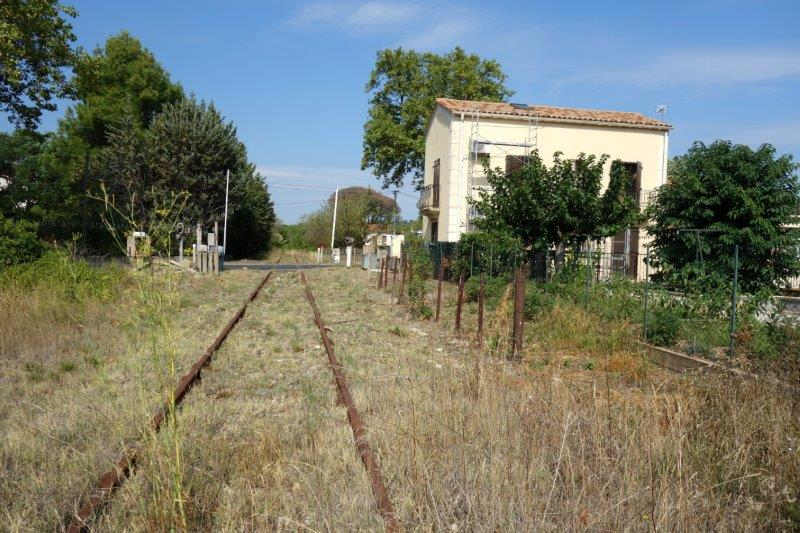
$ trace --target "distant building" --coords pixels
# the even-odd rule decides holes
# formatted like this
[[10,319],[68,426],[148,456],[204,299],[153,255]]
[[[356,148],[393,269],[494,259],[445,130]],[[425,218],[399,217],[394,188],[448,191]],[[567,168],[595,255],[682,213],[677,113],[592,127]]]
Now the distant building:
[[363,249],[363,255],[375,255],[378,257],[383,257],[387,256],[394,257],[400,257],[404,236],[403,234],[379,233],[370,233],[365,238]]
[[[545,162],[551,162],[554,152],[562,152],[566,158],[575,158],[580,153],[611,156],[603,172],[607,183],[611,161],[618,158],[629,165],[633,176],[629,191],[639,207],[644,207],[651,192],[665,182],[670,125],[638,113],[458,100],[439,98],[426,134],[424,184],[418,204],[423,217],[423,234],[427,240],[456,242],[463,233],[474,229],[474,213],[470,213],[467,198],[476,198],[479,190],[488,188],[483,169],[486,161],[492,168],[500,167],[510,171],[520,167],[532,150],[537,149]],[[606,240],[604,247],[612,267],[634,277],[642,278],[645,231],[639,228],[629,228]]]

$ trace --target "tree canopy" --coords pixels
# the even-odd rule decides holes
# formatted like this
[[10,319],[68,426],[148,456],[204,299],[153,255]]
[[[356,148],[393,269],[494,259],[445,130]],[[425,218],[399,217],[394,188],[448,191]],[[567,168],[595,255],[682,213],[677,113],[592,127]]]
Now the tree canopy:
[[524,158],[524,165],[506,174],[505,170],[486,168],[486,178],[492,190],[482,190],[473,204],[482,216],[475,221],[479,228],[492,232],[509,233],[520,239],[523,244],[537,251],[546,250],[553,246],[574,244],[589,238],[596,239],[611,235],[624,226],[635,222],[637,217],[634,201],[626,192],[632,177],[620,160],[615,160],[611,165],[609,184],[601,195],[603,167],[609,157],[581,154],[574,160],[564,159],[561,153],[555,153],[551,168],[545,165],[537,151]]
[[139,40],[124,32],[109,38],[103,47],[77,58],[71,83],[77,102],[60,122],[57,132],[45,135],[19,130],[11,134],[0,134],[0,175],[4,176],[4,186],[0,194],[0,215],[15,222],[23,219],[32,223],[15,234],[12,242],[19,242],[33,230],[44,240],[66,241],[80,234],[79,244],[86,250],[119,253],[121,232],[116,233],[117,243],[110,239],[106,221],[123,230],[139,229],[168,238],[179,221],[187,225],[221,219],[224,210],[225,172],[230,169],[231,179],[227,252],[236,256],[255,255],[269,248],[274,212],[267,188],[251,163],[232,123],[225,120],[213,105],[185,97],[180,86],[170,81],[169,75]]
[[8,114],[9,121],[17,127],[35,129],[38,125],[43,110],[51,111],[56,109],[54,99],[71,95],[63,68],[73,65],[75,54],[72,45],[76,38],[67,19],[76,17],[77,13],[74,8],[62,5],[55,0],[4,0],[0,5],[0,109]]
[[375,176],[381,179],[384,187],[402,186],[407,175],[411,175],[413,182],[419,186],[423,177],[424,155],[424,140],[427,124],[433,111],[436,97],[494,101],[503,101],[514,93],[504,86],[506,76],[497,61],[482,59],[457,47],[447,54],[419,53],[413,50],[387,49],[378,52],[375,66],[366,85],[366,91],[371,94],[368,120],[364,125],[362,169],[371,169]]
[[[269,249],[272,226],[275,220],[272,203],[265,184],[248,161],[245,146],[238,140],[235,126],[223,118],[213,105],[189,98],[173,104],[168,104],[153,119],[148,129],[140,131],[132,117],[125,120],[122,126],[113,128],[109,138],[110,145],[102,153],[102,181],[113,211],[125,214],[132,229],[154,232],[154,225],[163,225],[163,216],[170,217],[173,225],[181,221],[192,227],[197,222],[207,224],[224,219],[226,172],[230,171],[229,220],[227,251],[234,256],[251,256]],[[181,200],[174,195],[186,195]]]
[[[357,246],[362,245],[366,236],[375,226],[384,228],[388,226],[399,210],[393,199],[365,187],[349,187],[340,189],[337,210],[337,220],[334,241],[335,246],[344,246],[346,237],[352,237]],[[334,199],[333,194],[319,210],[303,218],[301,222],[305,229],[305,238],[307,242],[315,246],[329,246],[331,234],[333,215]]]
[[169,75],[158,62],[150,51],[143,47],[140,41],[125,31],[108,38],[103,48],[97,47],[92,54],[83,53],[79,56],[74,67],[75,75],[71,83],[78,102],[68,114],[62,126],[85,141],[91,147],[106,146],[110,127],[121,122],[125,118],[131,119],[137,128],[147,128],[154,117],[165,105],[183,100],[183,89],[171,81]]
[[743,290],[756,291],[765,287],[777,287],[787,278],[800,273],[798,258],[798,209],[800,205],[800,184],[796,173],[797,167],[790,155],[777,156],[775,148],[766,143],[756,150],[726,141],[717,141],[709,145],[696,141],[686,154],[677,157],[670,161],[668,182],[659,189],[656,201],[651,204],[648,213],[651,221],[647,229],[653,237],[654,262],[664,278],[682,282],[704,280],[713,283],[729,283],[733,275],[733,245],[739,245],[740,255],[739,277]]

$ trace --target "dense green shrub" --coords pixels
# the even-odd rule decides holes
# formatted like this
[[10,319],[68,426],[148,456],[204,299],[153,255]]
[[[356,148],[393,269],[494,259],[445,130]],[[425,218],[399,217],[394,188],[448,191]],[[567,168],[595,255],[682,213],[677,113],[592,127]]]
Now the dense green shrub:
[[681,317],[678,311],[672,307],[664,306],[654,308],[648,318],[647,340],[653,344],[666,347],[674,345],[678,337],[681,326]]
[[44,248],[37,235],[37,224],[28,221],[7,219],[0,215],[0,269],[14,265],[35,260],[43,253]]
[[431,276],[432,264],[429,251],[422,237],[409,232],[405,237],[403,249],[410,266],[409,275],[406,286],[408,301],[410,310],[413,315],[424,318],[430,318],[430,310],[425,301],[425,281]]
[[519,240],[508,233],[496,232],[471,232],[463,234],[456,246],[451,262],[451,275],[455,280],[462,272],[467,279],[471,275],[476,277],[481,273],[485,273],[492,277],[512,272],[515,267],[523,259],[522,246]]
[[[487,277],[484,281],[484,289],[485,301],[490,308],[497,303],[504,293],[511,280],[509,276],[499,276],[495,277]],[[480,278],[476,276],[469,279],[465,282],[465,301],[470,302],[477,302],[480,288]]]
[[538,285],[529,283],[525,290],[524,313],[524,319],[531,319],[544,312],[552,308],[555,302],[554,296]]
[[52,250],[33,262],[12,266],[0,272],[0,287],[13,288],[27,290],[43,286],[56,298],[77,301],[90,299],[109,300],[118,295],[124,275],[123,268],[113,266],[93,267],[84,260],[73,258],[62,250]]
[[[686,154],[673,158],[669,165],[669,178],[648,207],[648,234],[652,236],[652,264],[657,267],[656,277],[678,284],[694,281],[718,285],[732,279],[734,268],[734,244],[739,246],[738,280],[743,292],[756,292],[766,287],[777,288],[788,278],[800,273],[796,245],[800,232],[794,222],[800,202],[800,180],[797,175],[798,168],[791,155],[779,155],[773,146],[765,143],[755,150],[745,145],[735,145],[731,142],[718,140],[709,145],[695,141]],[[676,228],[709,228],[712,233],[697,233],[690,231],[675,231]]]

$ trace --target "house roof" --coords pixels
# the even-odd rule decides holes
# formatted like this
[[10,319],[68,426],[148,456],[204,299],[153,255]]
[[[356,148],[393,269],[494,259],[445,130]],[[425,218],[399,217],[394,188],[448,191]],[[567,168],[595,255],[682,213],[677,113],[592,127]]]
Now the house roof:
[[526,118],[533,117],[555,122],[584,123],[639,128],[665,130],[671,129],[670,125],[662,121],[651,118],[639,113],[632,112],[599,110],[533,105],[523,107],[504,102],[493,102],[462,100],[443,98],[436,98],[437,104],[453,112],[472,114],[481,114],[511,118]]

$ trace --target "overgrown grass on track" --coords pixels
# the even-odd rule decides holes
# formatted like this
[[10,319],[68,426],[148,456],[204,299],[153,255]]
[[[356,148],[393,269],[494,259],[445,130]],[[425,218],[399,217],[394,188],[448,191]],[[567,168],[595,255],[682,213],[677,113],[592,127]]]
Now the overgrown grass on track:
[[[636,349],[635,334],[623,320],[601,319],[567,300],[546,308],[526,325],[526,349],[522,363],[506,362],[501,344],[509,321],[503,301],[488,317],[487,339],[497,338],[493,345],[478,351],[471,343],[476,321],[474,303],[467,306],[461,338],[452,332],[455,288],[448,284],[441,324],[415,320],[385,292],[375,290],[375,277],[357,269],[326,269],[307,273],[380,462],[399,520],[410,531],[718,530],[787,530],[796,526],[800,431],[794,399],[766,384],[713,375],[679,376],[647,366]],[[40,315],[40,332],[67,331],[71,336],[46,363],[44,377],[34,379],[23,366],[42,346],[34,337],[20,339],[1,378],[13,386],[1,388],[0,451],[0,499],[7,503],[7,523],[11,530],[51,530],[128,440],[137,439],[145,444],[141,465],[96,524],[96,530],[331,531],[376,531],[382,527],[341,406],[336,405],[335,389],[309,306],[294,273],[275,274],[187,398],[175,421],[156,436],[140,430],[168,387],[200,354],[263,274],[237,270],[218,278],[163,273],[122,277],[116,297],[84,303],[82,329],[65,316]],[[75,359],[78,346],[90,346],[101,364],[82,364],[73,371],[53,373],[63,358]],[[20,292],[7,308],[19,307]]]

